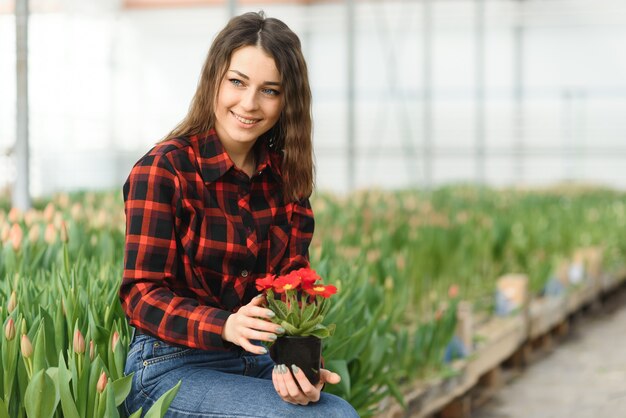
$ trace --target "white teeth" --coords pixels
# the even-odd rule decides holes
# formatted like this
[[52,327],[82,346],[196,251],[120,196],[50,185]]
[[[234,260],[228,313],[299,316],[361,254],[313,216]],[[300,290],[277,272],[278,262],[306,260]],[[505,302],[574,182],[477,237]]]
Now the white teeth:
[[257,122],[259,120],[253,119],[247,119],[240,116],[233,112],[233,114],[237,120],[238,120],[243,123],[248,124],[252,124]]

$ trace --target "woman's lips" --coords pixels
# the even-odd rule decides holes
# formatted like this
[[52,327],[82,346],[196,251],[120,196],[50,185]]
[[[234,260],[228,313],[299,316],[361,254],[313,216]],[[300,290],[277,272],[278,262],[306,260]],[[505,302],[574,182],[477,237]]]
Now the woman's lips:
[[259,122],[261,119],[248,118],[231,111],[231,113],[237,120],[243,124],[248,125],[253,125]]

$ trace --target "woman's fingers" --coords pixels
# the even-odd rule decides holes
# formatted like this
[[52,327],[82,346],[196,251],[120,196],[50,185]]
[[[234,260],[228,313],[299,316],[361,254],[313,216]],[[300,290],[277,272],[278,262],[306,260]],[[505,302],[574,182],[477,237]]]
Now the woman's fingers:
[[338,374],[326,369],[320,369],[320,382],[322,383],[337,384],[341,381],[341,377]]
[[265,348],[251,343],[252,340],[271,342],[275,340],[277,335],[285,332],[279,325],[272,323],[270,319],[274,316],[272,311],[261,306],[264,301],[264,297],[256,297],[246,305],[242,306],[237,312],[229,316],[226,322],[222,336],[226,340],[240,346],[249,352],[263,354],[267,352]]
[[252,329],[247,329],[242,332],[242,336],[249,340],[256,340],[270,342],[275,341],[277,337],[276,334],[269,332],[263,332]]
[[275,332],[279,326],[269,321],[253,317],[247,316],[241,317],[242,325],[243,325],[250,329],[269,332]]
[[292,364],[291,368],[294,376],[302,392],[309,402],[316,402],[320,399],[320,394],[321,386],[317,387],[312,385],[302,370],[296,366]]
[[285,401],[290,403],[297,404],[290,396],[285,383],[283,375],[286,369],[282,369],[286,366],[282,365],[275,365],[272,375],[272,379],[274,384],[275,389],[281,398]]
[[249,340],[245,338],[241,338],[240,343],[239,345],[246,351],[250,353],[254,353],[262,355],[267,353],[267,349],[265,347],[253,344]]
[[302,405],[307,405],[311,400],[301,391],[288,368],[284,365],[279,365],[275,367],[273,374],[273,379],[276,379],[276,385],[278,394],[287,402]]
[[292,364],[291,370],[285,365],[277,365],[274,369],[272,376],[275,389],[282,399],[287,402],[302,405],[306,405],[311,402],[316,402],[320,400],[321,385],[312,385],[302,370]]
[[[253,353],[264,354],[268,351],[263,347],[252,344],[250,340],[271,341],[275,340],[275,334],[271,331],[275,331],[276,326],[269,322],[247,317],[242,314],[236,313],[229,316],[225,323],[222,335],[224,339],[242,347],[247,351]],[[260,331],[254,328],[262,328],[269,332]]]

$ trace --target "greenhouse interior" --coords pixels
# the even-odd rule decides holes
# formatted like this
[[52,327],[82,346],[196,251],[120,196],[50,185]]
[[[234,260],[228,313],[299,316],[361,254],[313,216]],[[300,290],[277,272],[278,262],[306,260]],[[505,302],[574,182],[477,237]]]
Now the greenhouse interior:
[[[0,321],[0,417],[275,417],[588,418],[626,416],[626,333],[626,66],[626,1],[617,0],[0,0]],[[302,365],[299,345],[282,361],[288,337],[315,340],[314,366]],[[227,354],[245,362],[245,372],[222,369],[208,360]]]

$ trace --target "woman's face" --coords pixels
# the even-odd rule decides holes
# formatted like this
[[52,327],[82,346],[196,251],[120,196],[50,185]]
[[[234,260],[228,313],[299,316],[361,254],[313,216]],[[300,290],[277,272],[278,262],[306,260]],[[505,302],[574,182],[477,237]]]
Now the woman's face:
[[283,94],[280,75],[277,69],[273,58],[266,54],[261,48],[254,46],[245,46],[234,51],[225,75],[219,87],[216,100],[215,111],[216,120],[215,127],[218,136],[227,149],[249,150],[255,142],[258,137],[270,129],[279,119],[283,106]]

